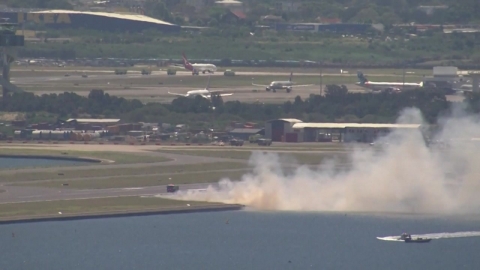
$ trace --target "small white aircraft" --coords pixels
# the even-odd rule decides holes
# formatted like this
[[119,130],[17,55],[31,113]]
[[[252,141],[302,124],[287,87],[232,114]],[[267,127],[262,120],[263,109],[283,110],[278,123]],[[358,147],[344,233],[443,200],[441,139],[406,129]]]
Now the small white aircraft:
[[192,75],[197,75],[201,72],[204,74],[208,72],[208,73],[212,73],[212,74],[217,71],[217,67],[213,64],[207,64],[209,63],[203,64],[199,64],[195,63],[193,64],[189,62],[184,53],[182,53],[183,63],[183,65],[178,65],[174,64],[170,65],[171,67],[178,68],[184,68],[192,72]]
[[252,85],[256,86],[260,86],[265,87],[266,91],[269,91],[276,92],[277,89],[285,89],[287,93],[289,93],[293,90],[292,89],[293,86],[298,87],[303,87],[310,86],[313,84],[305,85],[294,85],[296,84],[292,81],[293,73],[292,71],[291,73],[288,81],[272,81],[269,85],[265,85],[255,84],[252,82]]
[[210,82],[210,77],[211,79],[210,75],[208,79],[207,86],[203,89],[195,90],[191,90],[189,91],[185,94],[183,94],[168,92],[168,94],[173,95],[185,97],[195,98],[196,96],[200,96],[207,99],[211,99],[212,95],[215,96],[221,96],[219,97],[230,96],[234,94],[232,93],[223,93],[219,90],[215,91],[211,91],[209,90]]

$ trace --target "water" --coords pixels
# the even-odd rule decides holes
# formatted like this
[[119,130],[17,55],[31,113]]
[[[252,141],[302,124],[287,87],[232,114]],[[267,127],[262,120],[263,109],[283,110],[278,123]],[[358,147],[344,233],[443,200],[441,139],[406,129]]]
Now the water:
[[87,162],[83,161],[63,160],[55,159],[29,158],[14,158],[0,157],[0,169],[14,168],[35,167],[39,167],[62,166],[70,166],[88,164]]
[[304,213],[264,213],[248,211],[201,213],[68,221],[0,225],[0,269],[263,269],[456,269],[480,269],[480,257],[476,254],[480,247],[480,237],[438,239],[426,244],[411,244],[377,240],[377,236],[398,235],[405,231],[413,234],[470,231],[480,231],[479,218],[454,217],[444,218],[368,216],[364,215]]

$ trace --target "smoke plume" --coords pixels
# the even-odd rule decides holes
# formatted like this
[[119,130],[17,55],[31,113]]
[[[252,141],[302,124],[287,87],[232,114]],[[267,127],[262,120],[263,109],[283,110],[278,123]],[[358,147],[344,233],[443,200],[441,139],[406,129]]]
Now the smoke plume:
[[[451,116],[441,120],[435,132],[430,135],[430,140],[447,144],[427,145],[422,130],[397,130],[378,140],[373,147],[357,147],[349,155],[348,167],[338,161],[330,160],[315,169],[304,166],[297,166],[293,172],[286,172],[284,164],[275,153],[254,153],[250,159],[250,163],[253,167],[253,173],[245,174],[238,182],[227,179],[221,179],[218,185],[208,187],[204,192],[187,191],[178,193],[178,199],[241,204],[264,210],[317,211],[347,211],[421,213],[465,213],[480,212],[479,182],[480,178],[480,149],[472,138],[480,137],[480,124],[472,117],[458,112]],[[402,113],[397,122],[404,124],[420,124],[424,122],[419,109],[406,109]]]

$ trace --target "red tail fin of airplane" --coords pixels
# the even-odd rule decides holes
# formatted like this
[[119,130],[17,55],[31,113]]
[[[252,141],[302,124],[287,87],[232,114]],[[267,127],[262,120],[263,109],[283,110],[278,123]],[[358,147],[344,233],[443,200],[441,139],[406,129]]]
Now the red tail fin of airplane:
[[193,71],[193,67],[189,62],[186,57],[184,53],[182,53],[183,60],[185,69],[192,71]]

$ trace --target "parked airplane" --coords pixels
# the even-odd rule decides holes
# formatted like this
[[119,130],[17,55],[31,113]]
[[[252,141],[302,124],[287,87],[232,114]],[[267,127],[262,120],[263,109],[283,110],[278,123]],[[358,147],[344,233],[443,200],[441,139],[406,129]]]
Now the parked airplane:
[[209,90],[210,82],[210,77],[211,79],[210,75],[208,79],[207,86],[206,85],[205,89],[193,90],[188,91],[186,94],[173,93],[169,92],[167,93],[169,94],[178,96],[195,98],[196,96],[200,96],[207,99],[211,99],[212,95],[216,95],[221,97],[226,96],[230,96],[234,94],[232,93],[221,93],[223,92],[218,90],[216,91],[211,91]]
[[189,62],[184,53],[182,53],[182,56],[184,64],[184,68],[190,71],[192,71],[192,75],[199,75],[199,72],[202,72],[204,74],[207,72],[212,74],[217,71],[217,67],[213,64],[195,64],[197,63],[192,64]]
[[252,81],[252,85],[266,87],[266,91],[269,91],[276,92],[277,89],[286,89],[286,92],[289,93],[293,90],[292,88],[293,86],[298,87],[303,87],[310,86],[313,84],[305,85],[295,85],[295,84],[292,80],[293,75],[293,71],[290,75],[289,80],[287,81],[273,81],[268,85],[264,85],[254,84]]
[[403,90],[404,89],[409,90],[418,88],[423,87],[423,82],[418,83],[414,83],[392,82],[374,82],[370,81],[366,78],[362,72],[357,72],[357,76],[359,80],[360,81],[355,84],[368,89],[369,89],[373,91],[386,91],[399,92]]

